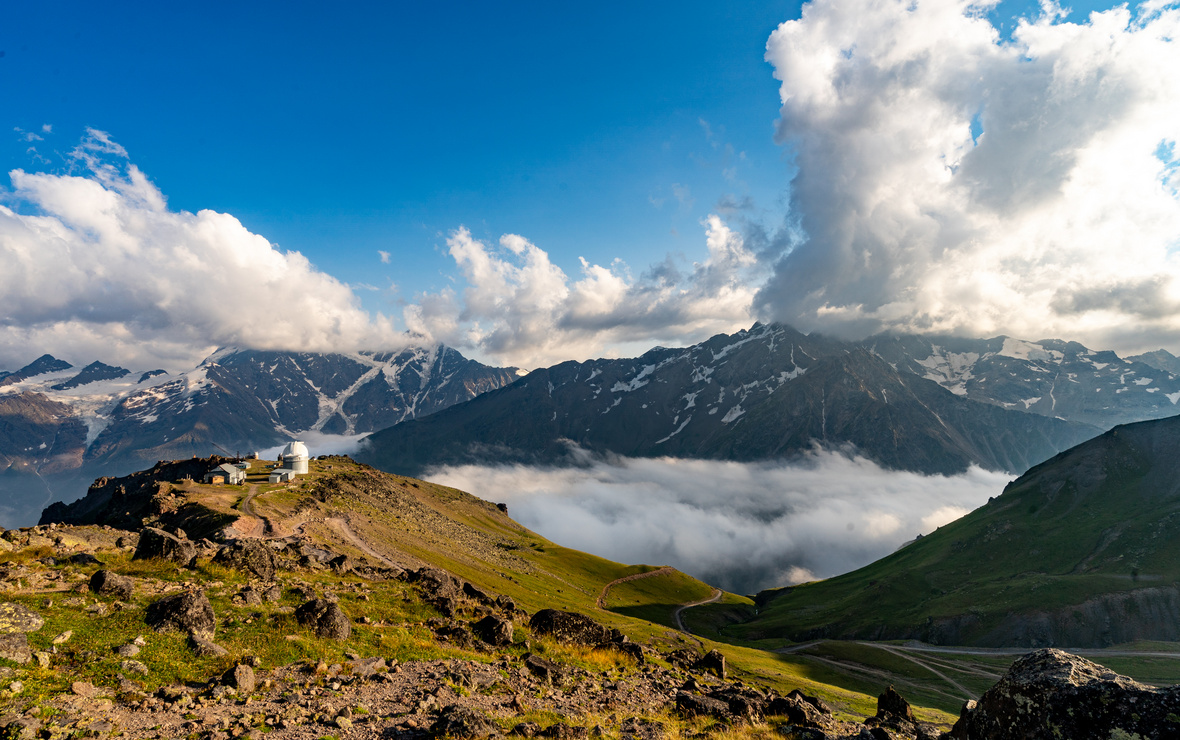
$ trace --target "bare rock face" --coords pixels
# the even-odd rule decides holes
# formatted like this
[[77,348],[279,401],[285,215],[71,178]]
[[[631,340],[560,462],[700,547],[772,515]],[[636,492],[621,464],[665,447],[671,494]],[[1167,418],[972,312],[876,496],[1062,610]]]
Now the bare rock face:
[[177,593],[160,599],[149,606],[145,618],[146,622],[158,631],[168,631],[175,630],[188,633],[194,637],[209,641],[213,640],[215,628],[215,616],[211,604],[202,590]]
[[117,599],[126,600],[131,598],[135,584],[131,577],[120,575],[108,570],[99,570],[90,578],[89,585],[91,592],[101,595],[113,597]]
[[213,558],[213,562],[239,570],[251,573],[264,581],[274,581],[277,561],[274,551],[261,540],[248,538],[235,540],[221,547]]
[[915,722],[911,707],[908,702],[890,685],[878,698],[876,717],[883,718],[891,716],[910,722]]
[[196,546],[191,541],[181,538],[159,529],[148,527],[142,530],[137,548],[133,556],[133,560],[156,558],[167,560],[188,567],[192,565],[197,556]]
[[295,615],[300,623],[314,630],[318,637],[328,639],[345,640],[351,635],[351,625],[348,617],[338,605],[325,599],[315,599],[304,604],[296,610]]
[[609,629],[587,616],[572,612],[565,612],[552,609],[544,609],[534,614],[529,623],[530,630],[537,635],[550,636],[560,642],[587,645],[596,645],[611,642],[618,638],[617,631]]
[[967,705],[948,736],[957,740],[1001,740],[1036,737],[1121,737],[1151,740],[1180,737],[1180,686],[1156,688],[1140,684],[1083,658],[1055,649],[1044,649],[1029,654],[1016,661],[1002,679],[984,694],[974,707]]

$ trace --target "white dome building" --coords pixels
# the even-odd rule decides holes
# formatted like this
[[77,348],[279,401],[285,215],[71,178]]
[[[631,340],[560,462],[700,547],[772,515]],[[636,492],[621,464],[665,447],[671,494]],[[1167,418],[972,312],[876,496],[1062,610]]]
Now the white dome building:
[[284,449],[279,458],[282,468],[288,469],[292,470],[295,474],[308,474],[309,451],[305,444],[301,441],[291,441]]

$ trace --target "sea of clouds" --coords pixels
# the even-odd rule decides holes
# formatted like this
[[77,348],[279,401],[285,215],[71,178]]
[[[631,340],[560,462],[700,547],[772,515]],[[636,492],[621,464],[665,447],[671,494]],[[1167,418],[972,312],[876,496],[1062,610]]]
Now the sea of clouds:
[[510,517],[557,543],[622,562],[670,565],[729,591],[747,593],[840,574],[872,562],[920,534],[926,534],[999,495],[1011,476],[974,468],[957,476],[932,476],[886,470],[865,459],[830,451],[817,451],[794,463],[745,463],[663,458],[595,460],[579,467],[539,467],[519,465],[465,465],[436,469],[426,478],[508,506]]

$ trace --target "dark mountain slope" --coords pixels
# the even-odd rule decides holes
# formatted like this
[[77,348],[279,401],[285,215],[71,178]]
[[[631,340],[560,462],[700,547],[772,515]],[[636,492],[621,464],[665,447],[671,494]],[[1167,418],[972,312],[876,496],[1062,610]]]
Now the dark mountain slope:
[[816,444],[832,447],[852,446],[886,467],[932,473],[960,472],[971,464],[1017,472],[1098,432],[1095,428],[1008,410],[963,399],[927,380],[897,371],[865,349],[818,335],[805,336],[787,327],[757,325],[748,332],[718,336],[687,349],[657,348],[636,359],[566,363],[533,372],[509,386],[426,418],[400,424],[369,436],[359,456],[376,467],[402,472],[420,472],[433,465],[483,460],[556,463],[570,460],[569,443],[597,453],[745,460],[784,459],[811,449]]
[[763,594],[763,607],[755,621],[731,629],[732,634],[754,639],[773,637],[801,640],[821,636],[882,639],[915,638],[937,643],[994,646],[1101,646],[1138,639],[1180,640],[1180,464],[1180,416],[1118,427],[1035,467],[983,507],[865,568],[833,579]]

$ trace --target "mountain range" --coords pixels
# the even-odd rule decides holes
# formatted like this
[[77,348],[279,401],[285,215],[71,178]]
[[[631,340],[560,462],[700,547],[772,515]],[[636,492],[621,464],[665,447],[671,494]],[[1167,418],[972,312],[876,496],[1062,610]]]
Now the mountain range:
[[[438,410],[511,382],[519,376],[514,368],[492,368],[466,358],[451,348],[438,345],[390,352],[323,354],[231,349],[220,350],[192,370],[175,374],[154,370],[133,372],[96,361],[80,370],[47,354],[0,380],[0,482],[8,509],[18,508],[25,497],[33,500],[22,516],[32,514],[65,491],[67,501],[77,497],[97,475],[120,475],[164,459],[178,459],[215,452],[236,453],[274,446],[307,432],[342,435],[359,435]],[[6,526],[21,520],[15,513],[0,512]]]
[[415,419],[368,436],[358,457],[382,469],[419,473],[435,465],[486,460],[552,463],[570,460],[574,447],[604,454],[756,460],[787,457],[821,446],[852,448],[886,467],[932,473],[956,473],[972,465],[1017,473],[1117,423],[1173,414],[1180,396],[1180,378],[1156,365],[1171,355],[1124,359],[1059,340],[1029,342],[1000,337],[988,340],[881,335],[856,343],[801,332],[786,326],[757,324],[750,329],[680,349],[655,348],[639,358],[565,363],[536,371],[503,388],[425,419]]

